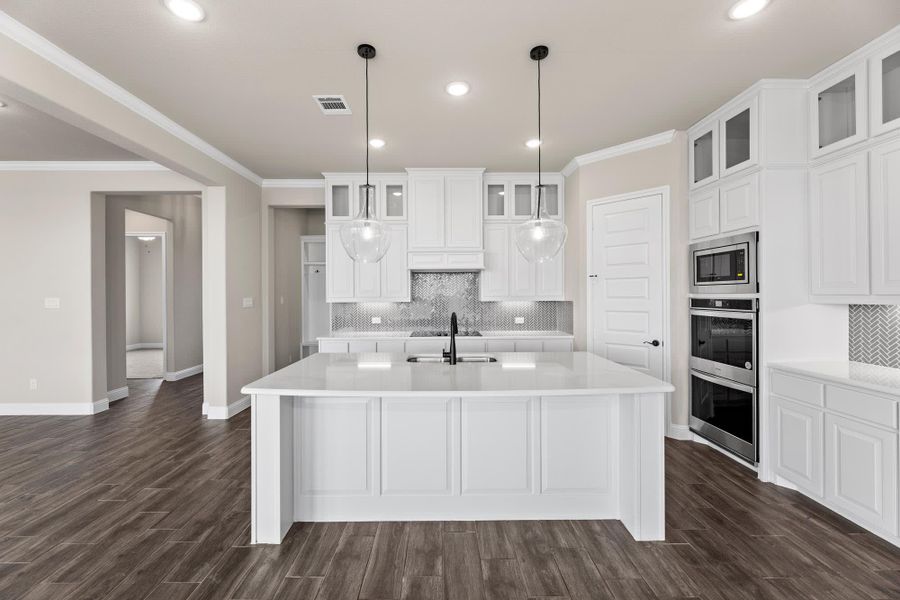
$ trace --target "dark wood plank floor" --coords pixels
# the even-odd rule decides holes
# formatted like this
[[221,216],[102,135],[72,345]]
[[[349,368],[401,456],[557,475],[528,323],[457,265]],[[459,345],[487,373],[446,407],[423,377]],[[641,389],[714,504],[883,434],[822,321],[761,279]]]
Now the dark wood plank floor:
[[667,443],[667,542],[635,543],[617,521],[296,524],[281,547],[248,546],[249,502],[249,410],[228,422],[207,422],[200,417],[202,382],[200,376],[175,383],[132,382],[132,397],[93,417],[0,417],[0,599],[255,600],[389,600],[662,599],[666,598],[868,600],[900,598],[900,551],[797,494],[758,482],[751,473],[711,449],[685,442]]

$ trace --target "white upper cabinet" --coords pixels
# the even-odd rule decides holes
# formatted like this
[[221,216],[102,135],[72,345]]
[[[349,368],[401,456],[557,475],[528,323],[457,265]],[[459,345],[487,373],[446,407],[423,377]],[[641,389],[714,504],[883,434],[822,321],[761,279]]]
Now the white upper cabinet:
[[689,159],[690,185],[691,189],[699,187],[718,179],[719,175],[718,161],[719,157],[718,139],[719,140],[716,121],[700,127],[690,134],[689,143]]
[[448,252],[471,251],[481,252],[482,248],[483,204],[483,169],[466,169],[437,171],[410,169],[409,185],[410,195],[408,202],[409,222],[409,248],[410,252],[423,251],[444,251]]
[[815,83],[810,89],[811,142],[811,157],[817,158],[831,152],[850,146],[866,139],[867,135],[866,108],[866,92],[867,80],[866,63],[863,61],[854,66]]
[[445,179],[445,236],[447,249],[482,250],[482,175],[462,174],[460,175],[448,175]]
[[869,293],[869,228],[867,154],[861,153],[836,160],[813,168],[810,172],[810,247],[811,290],[812,295],[865,295]]
[[721,141],[719,151],[720,176],[724,177],[758,164],[758,97],[753,97],[749,102],[738,106],[721,117],[719,133]]
[[691,240],[715,235],[720,232],[719,205],[719,188],[712,188],[696,192],[691,195],[689,202],[689,217],[690,221],[689,228]]
[[378,187],[378,196],[381,201],[379,208],[378,216],[387,221],[405,221],[407,218],[407,183],[405,178],[401,179],[389,179],[381,181]]
[[530,218],[533,213],[533,205],[534,201],[533,188],[534,184],[529,181],[519,181],[511,184],[513,196],[511,202],[511,214],[512,218],[523,220]]
[[509,218],[509,206],[508,199],[510,195],[508,184],[502,181],[496,182],[491,182],[486,177],[484,197],[485,198],[484,207],[484,218],[486,221],[491,220],[504,220]]
[[744,178],[722,184],[719,191],[720,197],[719,215],[720,219],[720,232],[724,233],[759,226],[759,173],[754,173]]
[[480,293],[483,301],[506,299],[509,295],[509,258],[510,244],[509,239],[511,231],[507,224],[499,223],[487,223],[484,229],[484,256],[485,268],[481,275]]
[[543,300],[561,300],[564,296],[564,250],[561,250],[558,254],[548,261],[541,263],[535,265],[536,272],[535,283],[535,298]]
[[326,294],[328,302],[346,302],[353,301],[355,294],[355,282],[354,263],[345,250],[340,240],[340,225],[328,225],[326,229]]
[[326,225],[326,302],[367,302],[379,301],[408,302],[410,298],[410,275],[408,266],[406,224],[390,224],[391,240],[388,251],[379,263],[362,263],[353,261],[346,252],[340,240],[340,223]]
[[900,128],[900,43],[895,43],[871,58],[870,63],[870,74],[871,88],[870,107],[871,133],[875,136]]
[[900,140],[896,140],[888,144],[877,147],[871,152],[871,190],[870,194],[872,249],[871,257],[872,267],[872,292],[877,295],[882,294],[900,295],[900,226]]
[[410,177],[409,185],[411,197],[409,203],[409,222],[410,226],[409,245],[410,250],[432,250],[441,249],[445,246],[444,229],[444,177],[440,175],[419,175]]
[[380,270],[380,301],[409,302],[411,298],[410,285],[410,272],[408,266],[407,225],[391,225],[390,227],[391,233],[391,242],[385,257],[378,263]]
[[328,181],[326,185],[326,215],[328,220],[332,220],[351,219],[355,214],[353,201],[354,191],[353,181]]

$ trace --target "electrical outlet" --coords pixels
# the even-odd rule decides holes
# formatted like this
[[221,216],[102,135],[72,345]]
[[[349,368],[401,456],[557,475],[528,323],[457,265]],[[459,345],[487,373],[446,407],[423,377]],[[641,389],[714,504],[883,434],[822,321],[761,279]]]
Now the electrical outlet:
[[371,318],[371,323],[374,324],[381,324],[382,320],[380,316],[375,316]]
[[29,380],[29,390],[33,391],[38,389],[38,383],[37,379],[33,378]]
[[245,297],[242,301],[242,307],[245,308],[252,308],[254,305],[254,301],[252,297]]
[[515,324],[520,325],[525,323],[525,318],[520,316],[516,316],[514,320]]

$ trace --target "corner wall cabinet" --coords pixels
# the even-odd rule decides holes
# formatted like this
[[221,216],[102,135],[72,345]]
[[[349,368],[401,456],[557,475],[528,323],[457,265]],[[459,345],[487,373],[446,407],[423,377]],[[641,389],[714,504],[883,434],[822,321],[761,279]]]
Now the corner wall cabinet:
[[696,189],[757,165],[759,161],[759,99],[755,95],[730,104],[714,117],[695,126],[689,133],[689,185],[691,189]]
[[898,493],[898,406],[900,399],[854,386],[849,382],[842,384],[808,375],[802,375],[776,367],[771,370],[771,402],[773,407],[771,428],[774,468],[777,475],[795,486],[805,494],[858,524],[900,545]]

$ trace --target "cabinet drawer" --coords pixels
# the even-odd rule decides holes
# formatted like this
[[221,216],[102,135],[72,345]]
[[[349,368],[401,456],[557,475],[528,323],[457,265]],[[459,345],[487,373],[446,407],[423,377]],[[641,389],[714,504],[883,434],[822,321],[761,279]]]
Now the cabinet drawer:
[[449,268],[465,268],[484,269],[484,259],[482,253],[454,253],[446,255],[446,263]]
[[486,347],[487,351],[492,352],[515,352],[515,342],[512,340],[487,340]]
[[569,339],[561,339],[559,340],[543,340],[543,352],[572,352],[573,342]]
[[543,344],[541,340],[515,340],[515,352],[543,352]]
[[449,339],[447,340],[423,340],[407,341],[405,345],[406,347],[406,353],[413,354],[428,353],[426,354],[440,353],[449,348]]
[[796,377],[779,372],[773,372],[770,384],[770,389],[771,393],[790,399],[799,401],[819,406],[824,406],[824,386],[820,383]]
[[403,353],[405,350],[405,341],[401,340],[391,340],[389,341],[378,341],[376,345],[378,352],[399,353]]
[[410,253],[408,258],[409,260],[409,269],[433,269],[446,267],[446,256],[441,253]]
[[825,395],[825,405],[828,409],[845,414],[852,417],[885,427],[897,429],[897,402],[889,399],[868,394],[860,391],[829,385],[827,385]]
[[333,341],[319,341],[319,353],[345,353],[349,352],[349,342]]

